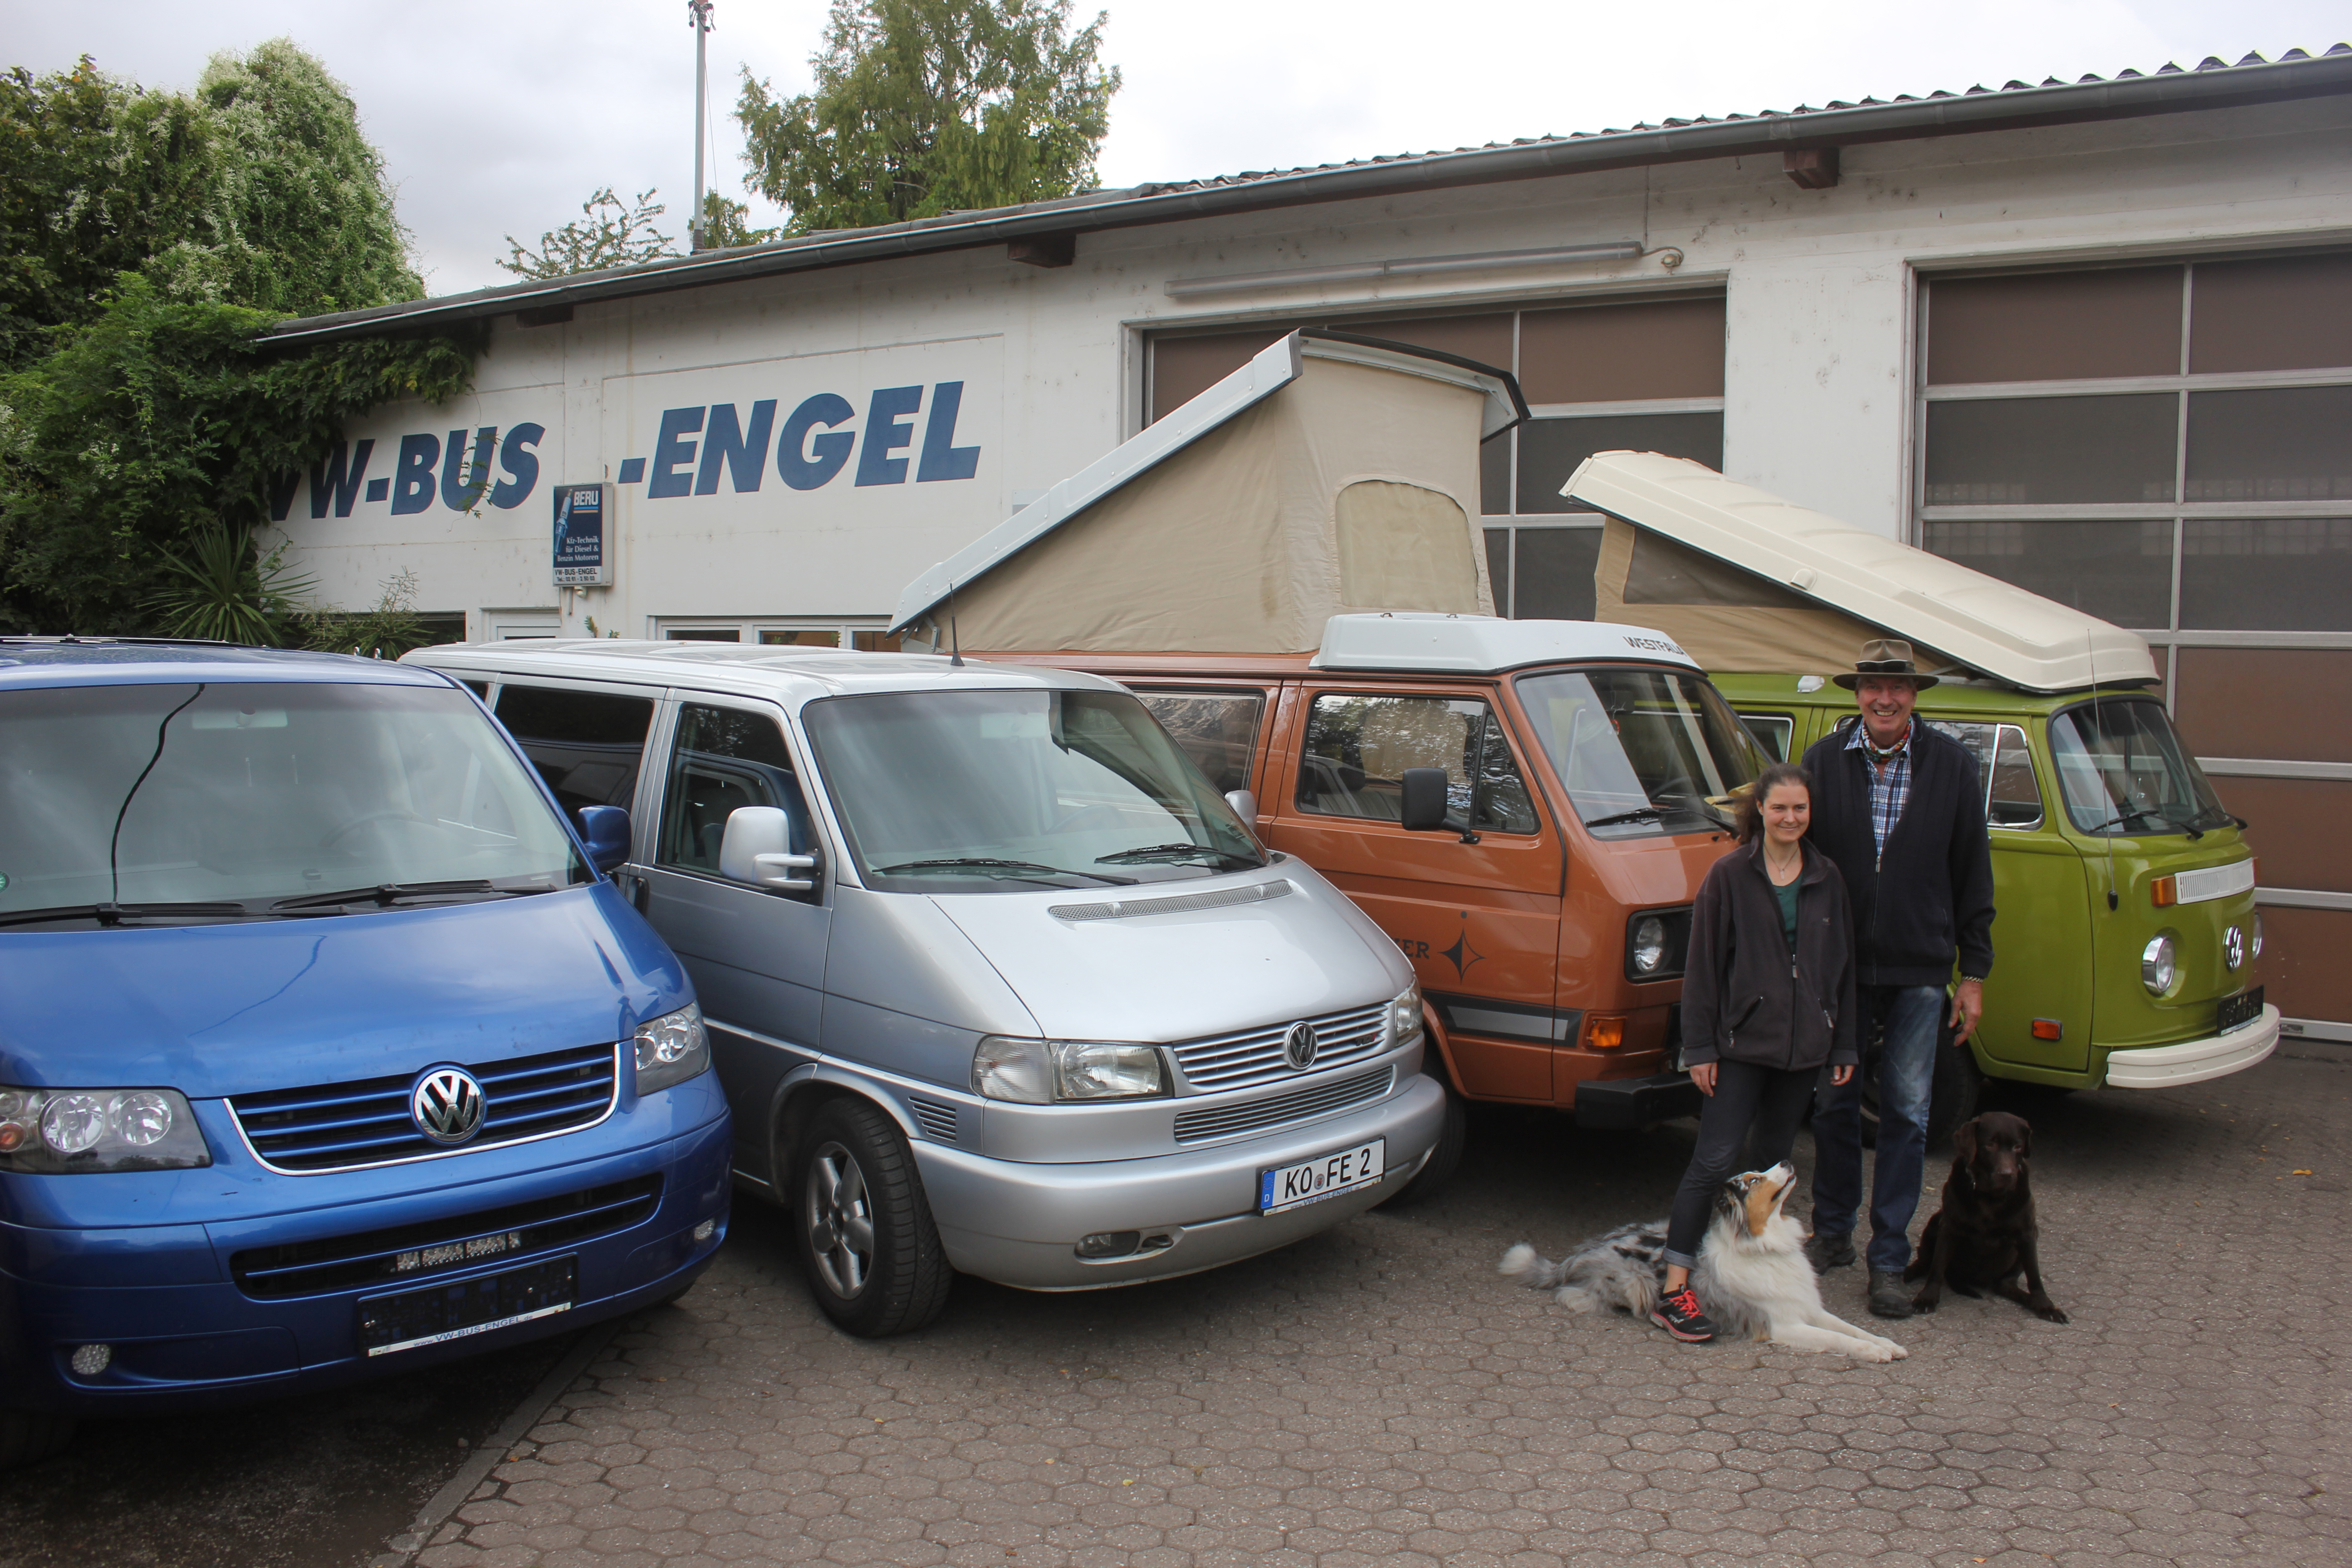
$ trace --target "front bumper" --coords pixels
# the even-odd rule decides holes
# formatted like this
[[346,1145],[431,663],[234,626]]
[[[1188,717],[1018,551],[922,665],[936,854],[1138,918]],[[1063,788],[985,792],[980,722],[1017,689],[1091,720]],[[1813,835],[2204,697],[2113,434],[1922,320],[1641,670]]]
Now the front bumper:
[[[724,1238],[730,1195],[730,1124],[723,1114],[689,1131],[653,1143],[458,1189],[456,1213],[661,1174],[661,1197],[647,1215],[623,1229],[404,1279],[263,1300],[232,1283],[220,1259],[231,1245],[266,1235],[264,1226],[175,1225],[84,1230],[0,1224],[0,1401],[13,1408],[104,1416],[196,1408],[338,1384],[489,1351],[625,1313],[659,1300],[698,1276]],[[577,1259],[574,1305],[544,1318],[372,1357],[358,1346],[360,1300],[421,1287],[450,1285],[567,1255]],[[364,1234],[416,1221],[415,1194],[334,1206],[336,1234]],[[69,1367],[76,1346],[97,1343],[113,1348],[107,1370],[85,1378]],[[320,1211],[310,1208],[268,1223],[316,1227]],[[695,1229],[714,1221],[712,1233],[698,1241]]]
[[[1415,1173],[1438,1139],[1445,1094],[1435,1079],[1415,1072],[1389,1097],[1357,1110],[1284,1129],[1263,1138],[1140,1159],[1078,1163],[1033,1163],[993,1159],[936,1142],[918,1142],[913,1149],[943,1245],[955,1268],[1011,1286],[1041,1290],[1089,1289],[1171,1277],[1237,1261],[1317,1234],[1391,1197]],[[1386,1175],[1377,1184],[1274,1216],[1255,1213],[1259,1172],[1310,1159],[1375,1137],[1386,1139]],[[1135,1231],[1165,1243],[1148,1251],[1103,1261],[1080,1259],[1075,1246],[1090,1233]]]
[[1638,1130],[1660,1121],[1698,1114],[1704,1098],[1686,1072],[1674,1071],[1642,1079],[1585,1080],[1577,1086],[1574,1110],[1576,1125],[1580,1130],[1597,1131]]
[[2266,1004],[2259,1019],[2226,1034],[2169,1046],[2116,1050],[2107,1057],[2104,1081],[2106,1087],[2145,1089],[2175,1087],[2209,1080],[2249,1068],[2273,1054],[2282,1028],[2279,1007]]

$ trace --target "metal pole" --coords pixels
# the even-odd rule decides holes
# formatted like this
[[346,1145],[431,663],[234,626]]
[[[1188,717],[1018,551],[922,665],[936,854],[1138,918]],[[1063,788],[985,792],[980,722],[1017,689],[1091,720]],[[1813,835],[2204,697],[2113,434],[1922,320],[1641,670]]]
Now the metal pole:
[[711,27],[715,0],[687,0],[690,24],[697,35],[694,142],[694,190],[688,234],[690,252],[704,248],[707,36]]

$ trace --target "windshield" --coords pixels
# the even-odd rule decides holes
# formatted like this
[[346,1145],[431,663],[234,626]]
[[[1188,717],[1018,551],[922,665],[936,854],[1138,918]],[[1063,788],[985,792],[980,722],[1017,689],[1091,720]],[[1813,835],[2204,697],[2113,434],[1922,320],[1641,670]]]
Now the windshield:
[[204,904],[180,912],[192,919],[296,913],[276,906],[361,889],[379,897],[384,888],[460,883],[436,890],[452,897],[538,890],[586,879],[590,874],[529,773],[475,702],[460,690],[380,684],[241,683],[100,686],[0,692],[0,926],[25,910]]
[[1706,831],[1730,826],[1731,795],[1752,782],[1769,759],[1705,678],[1653,669],[1595,669],[1523,676],[1516,687],[1545,753],[1587,828],[1601,837]]
[[1265,864],[1261,851],[1220,795],[1136,699],[1122,691],[1018,689],[938,691],[827,699],[808,704],[803,713],[817,760],[867,886],[894,891],[1014,891],[1024,886],[1080,887],[1198,877]]
[[2187,755],[2165,710],[2154,700],[2131,697],[2081,704],[2053,716],[2049,725],[2061,789],[2073,826],[2089,835],[2121,836],[2201,831],[2231,820],[2194,761]]

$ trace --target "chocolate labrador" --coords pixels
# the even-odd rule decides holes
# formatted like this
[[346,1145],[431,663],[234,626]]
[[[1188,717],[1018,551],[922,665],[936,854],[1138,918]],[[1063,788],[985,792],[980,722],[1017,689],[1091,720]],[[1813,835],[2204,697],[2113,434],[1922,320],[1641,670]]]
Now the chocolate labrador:
[[2031,1127],[2022,1118],[2001,1112],[1988,1112],[1958,1127],[1953,1136],[1955,1157],[1938,1212],[1927,1222],[1917,1252],[1904,1274],[1906,1280],[1927,1279],[1912,1303],[1916,1312],[1936,1311],[1945,1285],[1973,1298],[1989,1289],[2017,1302],[2050,1322],[2066,1323],[2069,1317],[2050,1300],[2041,1279],[2037,1250],[2038,1230],[2030,1184]]

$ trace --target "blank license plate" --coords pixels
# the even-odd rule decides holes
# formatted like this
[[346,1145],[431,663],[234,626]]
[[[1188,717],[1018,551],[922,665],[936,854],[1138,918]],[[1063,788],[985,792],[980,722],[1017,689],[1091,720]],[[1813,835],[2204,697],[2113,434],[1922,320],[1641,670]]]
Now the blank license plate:
[[2253,1022],[2261,1016],[2263,1009],[2264,987],[2255,986],[2248,991],[2221,1000],[2218,1006],[2216,1034],[2226,1033]]
[[474,1279],[361,1300],[358,1342],[367,1355],[375,1356],[481,1333],[567,1310],[576,1302],[576,1258],[563,1257]]
[[1282,1213],[1379,1182],[1384,1173],[1384,1139],[1375,1139],[1299,1163],[1260,1172],[1260,1213],[1269,1215]]

